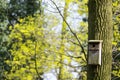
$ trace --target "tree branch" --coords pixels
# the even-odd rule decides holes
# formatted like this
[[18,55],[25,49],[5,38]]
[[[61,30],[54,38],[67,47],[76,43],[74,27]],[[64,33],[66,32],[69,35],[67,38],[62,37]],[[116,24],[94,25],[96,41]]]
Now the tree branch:
[[80,58],[85,62],[87,61],[81,56],[73,56],[68,53],[67,54],[66,56],[73,58]]
[[35,69],[37,74],[40,80],[41,79],[42,79],[40,75],[42,74],[38,72],[37,65],[37,54],[36,50],[37,46],[37,41],[35,41],[35,61],[34,59],[35,63]]
[[73,31],[68,23],[62,14],[57,5],[53,0],[50,0],[55,6],[59,13],[62,18],[68,27],[70,31],[74,36],[78,42],[78,43],[81,48],[87,62],[87,58],[84,48],[81,43],[77,36]]

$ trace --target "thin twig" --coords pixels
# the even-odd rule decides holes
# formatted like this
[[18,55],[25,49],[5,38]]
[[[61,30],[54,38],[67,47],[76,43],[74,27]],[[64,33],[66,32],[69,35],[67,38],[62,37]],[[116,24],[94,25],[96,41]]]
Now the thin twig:
[[120,54],[119,52],[113,59],[115,60]]
[[68,23],[62,14],[57,5],[53,0],[50,0],[55,6],[63,20],[64,20],[70,31],[74,36],[78,42],[80,47],[81,47],[81,48],[87,62],[87,58],[84,48],[81,43],[77,36],[73,31]]
[[35,41],[35,61],[34,59],[35,63],[35,69],[37,74],[39,78],[40,80],[41,78],[41,77],[38,71],[37,66],[37,54],[36,50],[37,46],[37,41]]
[[67,52],[67,56],[73,58],[80,58],[85,62],[87,61],[81,56],[73,56],[68,53]]

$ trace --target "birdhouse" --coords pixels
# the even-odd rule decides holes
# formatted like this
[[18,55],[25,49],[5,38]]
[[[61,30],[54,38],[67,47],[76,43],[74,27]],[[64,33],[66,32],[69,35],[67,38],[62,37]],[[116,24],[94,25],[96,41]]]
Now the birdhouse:
[[88,64],[93,65],[101,65],[101,54],[102,44],[102,40],[89,40],[88,43]]

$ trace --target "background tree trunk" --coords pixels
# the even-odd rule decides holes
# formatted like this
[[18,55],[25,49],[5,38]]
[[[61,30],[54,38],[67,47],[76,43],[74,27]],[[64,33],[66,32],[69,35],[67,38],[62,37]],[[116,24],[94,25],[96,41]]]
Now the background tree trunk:
[[112,30],[113,32],[112,23],[112,0],[89,0],[88,7],[89,11],[88,26],[89,24],[88,29],[89,29],[88,32],[88,39],[91,40],[103,40],[102,49],[102,65],[100,66],[96,66],[88,65],[87,76],[87,80],[111,80],[111,74],[112,58],[112,34],[113,36]]
[[[64,65],[61,63],[64,63],[64,58],[63,57],[65,54],[65,46],[64,41],[65,43],[66,30],[67,26],[64,20],[63,19],[62,26],[61,36],[61,40],[60,51],[61,51],[60,56],[60,64],[61,64],[59,68],[58,80],[64,80],[64,76],[66,76],[62,74],[64,74]],[[67,0],[65,0],[64,12],[63,13],[64,19],[67,19],[67,12],[69,5],[68,3],[67,5]]]

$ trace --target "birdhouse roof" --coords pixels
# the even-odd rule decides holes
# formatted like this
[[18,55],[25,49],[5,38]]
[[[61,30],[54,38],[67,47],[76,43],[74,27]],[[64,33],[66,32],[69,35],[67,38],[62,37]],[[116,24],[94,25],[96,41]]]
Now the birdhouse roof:
[[102,43],[104,41],[102,40],[90,40],[87,42],[93,43],[91,42],[96,43]]

